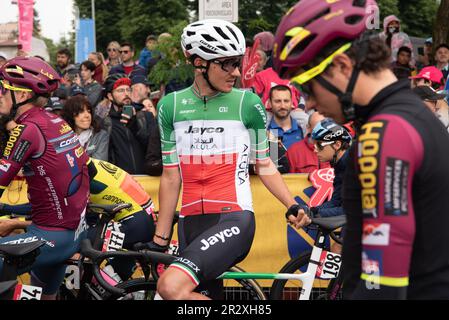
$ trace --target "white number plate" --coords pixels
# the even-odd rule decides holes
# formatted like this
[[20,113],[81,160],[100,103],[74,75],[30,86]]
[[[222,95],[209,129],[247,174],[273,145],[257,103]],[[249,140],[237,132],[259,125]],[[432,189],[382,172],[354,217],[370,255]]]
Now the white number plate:
[[42,288],[28,285],[18,284],[15,288],[14,297],[13,295],[13,300],[40,300],[41,298],[42,292]]
[[321,279],[327,280],[335,278],[338,276],[341,266],[342,260],[341,255],[322,250],[320,261],[319,265],[317,269],[316,276]]
[[107,230],[106,232],[102,250],[103,252],[108,251],[117,251],[123,248],[124,241],[125,237],[125,234],[117,231]]

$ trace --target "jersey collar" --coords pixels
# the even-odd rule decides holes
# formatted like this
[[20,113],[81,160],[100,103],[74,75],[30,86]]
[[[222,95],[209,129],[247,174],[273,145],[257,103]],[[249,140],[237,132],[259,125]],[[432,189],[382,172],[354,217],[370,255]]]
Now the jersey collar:
[[408,81],[397,81],[381,90],[370,102],[367,106],[356,106],[356,117],[358,124],[362,124],[366,123],[369,118],[371,117],[372,113],[376,110],[381,106],[382,102],[390,96],[399,91],[407,88],[410,89],[410,85]]

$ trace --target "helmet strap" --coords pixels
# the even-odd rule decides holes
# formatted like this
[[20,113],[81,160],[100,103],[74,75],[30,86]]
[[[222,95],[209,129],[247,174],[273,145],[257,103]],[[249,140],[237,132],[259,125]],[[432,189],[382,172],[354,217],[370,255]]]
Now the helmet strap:
[[337,151],[333,146],[332,144],[333,151],[334,149],[334,154],[332,159],[330,163],[331,167],[334,168],[336,166],[337,162],[337,157],[338,153],[342,150],[343,146],[343,143],[342,145]]
[[211,89],[218,92],[219,91],[210,81],[208,74],[210,66],[210,61],[207,61],[207,63],[206,67],[202,66],[200,67],[203,69],[205,69],[205,72],[202,72],[202,74],[203,78],[204,78]]
[[317,76],[316,79],[323,87],[337,96],[341,105],[343,114],[347,121],[355,120],[356,116],[355,107],[353,101],[353,91],[359,75],[361,70],[357,67],[354,67],[351,76],[347,89],[344,93],[329,82],[320,75]]
[[39,95],[35,95],[31,98],[19,103],[17,103],[15,96],[15,95],[12,90],[11,92],[11,96],[13,104],[11,111],[7,117],[9,120],[13,120],[15,117],[17,113],[19,107],[26,104],[31,103],[37,100],[38,96]]

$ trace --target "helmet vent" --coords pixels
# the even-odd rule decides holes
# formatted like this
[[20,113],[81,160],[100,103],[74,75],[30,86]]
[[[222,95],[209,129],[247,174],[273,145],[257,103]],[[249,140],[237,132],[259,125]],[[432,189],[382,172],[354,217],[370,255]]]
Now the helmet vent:
[[207,41],[217,41],[215,38],[207,34],[202,34],[202,37]]
[[225,27],[231,32],[232,36],[233,35],[237,42],[238,43],[240,44],[240,42],[237,36],[233,30],[228,26]]
[[358,7],[364,8],[366,5],[366,0],[354,0],[353,2],[353,6]]
[[200,46],[199,49],[206,53],[213,54],[217,53],[203,46]]
[[363,20],[363,16],[357,15],[352,15],[350,16],[345,18],[345,22],[350,25],[355,25],[362,21]]
[[223,46],[218,46],[216,47],[224,51],[227,51],[225,47]]
[[230,45],[233,49],[237,51],[237,49],[235,45],[231,43]]
[[230,39],[228,36],[228,35],[225,34],[222,29],[218,27],[214,27],[214,28],[218,34],[222,37],[227,40],[231,40]]
[[306,29],[307,27],[307,26],[317,20],[318,20],[323,17],[331,13],[331,12],[330,8],[327,8],[310,19],[305,23],[303,25]]
[[309,45],[317,36],[316,34],[311,34],[295,47],[291,53],[288,55],[291,57],[293,57],[298,54],[301,54]]
[[192,36],[196,34],[196,32],[192,31],[187,31],[187,36]]

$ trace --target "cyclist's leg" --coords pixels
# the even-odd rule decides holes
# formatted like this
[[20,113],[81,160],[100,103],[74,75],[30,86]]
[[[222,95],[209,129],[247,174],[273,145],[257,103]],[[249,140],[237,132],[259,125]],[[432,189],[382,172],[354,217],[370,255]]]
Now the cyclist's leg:
[[33,224],[27,228],[26,233],[0,239],[0,243],[15,242],[27,242],[40,239],[47,241],[45,245],[40,248],[40,253],[37,257],[33,265],[25,269],[19,270],[19,274],[31,271],[31,284],[39,286],[43,288],[43,294],[42,299],[48,297],[52,298],[56,293],[59,286],[63,279],[65,271],[65,266],[63,262],[72,256],[78,250],[81,239],[85,236],[82,232],[75,240],[75,231],[66,230],[60,231],[51,231],[40,228]]
[[[143,210],[121,220],[119,230],[126,235],[125,236],[123,248],[130,250],[133,250],[133,245],[139,242],[143,242],[143,243],[152,241],[155,231],[155,227],[153,217]],[[109,262],[113,267],[116,273],[124,280],[128,279],[133,274],[135,263],[135,261],[131,259],[125,259],[115,258]]]
[[[238,261],[247,255],[251,246],[255,230],[254,213],[247,211],[224,214],[195,216],[180,220],[179,230],[185,233],[186,238],[194,237],[181,252],[180,256],[164,273],[158,281],[158,292],[166,299],[195,299],[204,298],[193,292],[199,283],[215,279]],[[180,249],[185,247],[180,243]],[[211,219],[214,223],[210,226]],[[205,224],[209,228],[203,228]],[[184,237],[180,236],[180,241]]]

